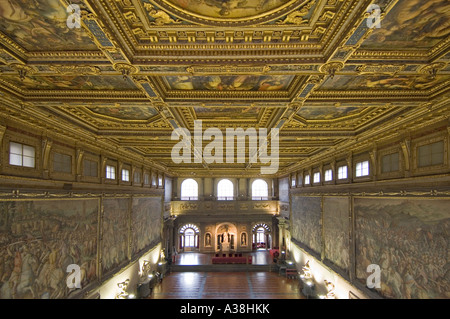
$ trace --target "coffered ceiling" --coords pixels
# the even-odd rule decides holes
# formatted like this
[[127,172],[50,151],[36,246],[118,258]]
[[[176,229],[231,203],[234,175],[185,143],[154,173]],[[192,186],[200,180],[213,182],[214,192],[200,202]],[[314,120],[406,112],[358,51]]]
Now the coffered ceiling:
[[[399,119],[415,121],[424,109],[438,116],[448,116],[448,98],[450,78],[450,4],[445,0],[422,1],[418,0],[347,0],[107,0],[12,0],[0,2],[0,112],[31,112],[53,117],[63,124],[164,167],[167,173],[175,175],[259,175],[262,163],[212,163],[174,163],[171,157],[172,148],[178,141],[170,140],[174,128],[186,128],[193,134],[195,120],[202,120],[203,129],[218,128],[224,132],[228,128],[279,128],[280,169],[277,174],[285,174],[302,162],[321,153],[351,147],[351,143],[369,136],[385,136],[398,130],[395,124]],[[378,26],[369,16],[379,13],[381,20]],[[79,27],[75,24],[78,12],[81,18]]]

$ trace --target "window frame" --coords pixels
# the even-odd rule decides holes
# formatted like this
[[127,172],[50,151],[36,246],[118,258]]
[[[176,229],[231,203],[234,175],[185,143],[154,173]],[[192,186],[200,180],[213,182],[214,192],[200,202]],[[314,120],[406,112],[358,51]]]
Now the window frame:
[[[197,181],[195,179],[191,178],[187,178],[183,180],[180,185],[180,199],[183,200],[198,200],[199,198],[199,185]],[[184,191],[188,191],[186,190],[194,190],[196,191],[196,195],[192,195],[188,194],[188,196],[185,196]],[[194,184],[191,182],[193,182],[195,183],[195,187],[187,187]],[[186,183],[190,183],[191,184],[186,184]]]
[[[254,180],[253,179],[251,186],[252,195],[251,196],[252,200],[269,200],[269,184],[263,179],[259,178]],[[255,187],[255,183],[257,183],[260,182],[264,184],[265,185],[262,194],[256,194],[255,196],[255,189],[257,190],[261,190],[261,188]]]
[[[234,184],[231,180],[227,178],[222,178],[224,179],[220,179],[217,183],[217,199],[220,200],[234,200],[235,198],[234,192],[235,190]],[[220,192],[220,185],[224,183],[224,182],[228,181],[229,183],[226,184],[231,185],[231,195],[221,195]],[[229,187],[228,189],[230,189]]]
[[[117,180],[117,169],[115,165],[107,164],[105,166],[105,179],[108,180],[112,181]],[[111,176],[111,173],[113,173],[113,177],[108,177]],[[114,170],[111,170],[112,168]],[[110,170],[108,170],[109,168]]]
[[[356,179],[367,178],[371,176],[371,172],[372,170],[369,159],[363,158],[365,159],[360,159],[355,161],[354,168],[354,175]],[[363,166],[363,164],[366,164],[367,162],[367,167]],[[361,167],[360,168],[357,166],[361,165]],[[357,174],[360,173],[360,175]],[[365,173],[366,171],[366,175]]]
[[311,176],[308,172],[308,174],[305,174],[304,179],[303,177],[304,185],[305,186],[310,186],[311,184]]
[[[73,172],[73,156],[57,149],[51,152],[51,156],[52,162],[52,170],[54,173],[61,174],[71,175]],[[65,164],[61,161],[55,161],[55,156],[56,156],[59,155],[63,158],[70,158],[70,162],[69,165],[70,171],[58,170],[56,167],[55,163],[61,164]]]
[[[328,183],[333,181],[333,170],[332,168],[328,168],[324,170],[324,180],[323,178],[324,183]],[[329,179],[326,178],[329,177]]]
[[317,185],[321,183],[321,172],[319,171],[314,171],[312,175],[313,175],[313,177],[312,184],[315,185],[313,184]]
[[[130,181],[130,169],[128,168],[122,168],[121,171],[121,181],[124,182],[129,183]],[[124,178],[125,176],[126,178],[126,179]]]
[[[18,168],[31,169],[36,169],[37,164],[36,159],[37,161],[37,150],[35,146],[27,144],[28,143],[23,143],[10,140],[9,142],[8,155],[8,165],[12,167]],[[11,163],[12,158],[11,157],[12,154],[18,156],[20,156],[21,161],[21,165]],[[21,150],[21,154],[12,153],[11,146],[12,148],[12,144],[20,145]],[[34,157],[24,155],[24,146],[33,150],[34,156]],[[33,160],[33,166],[24,166],[24,156],[28,158],[32,158]]]

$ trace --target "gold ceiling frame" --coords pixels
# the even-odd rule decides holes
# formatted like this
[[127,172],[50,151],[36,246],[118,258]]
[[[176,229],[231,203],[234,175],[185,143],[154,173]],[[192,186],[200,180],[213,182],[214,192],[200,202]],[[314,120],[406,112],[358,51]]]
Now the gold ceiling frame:
[[308,0],[299,3],[295,0],[288,0],[288,2],[269,11],[254,16],[237,18],[215,18],[201,15],[189,10],[184,9],[174,4],[167,0],[148,0],[152,3],[167,12],[181,19],[199,24],[207,25],[211,23],[214,25],[224,25],[228,26],[233,25],[239,25],[239,26],[251,24],[259,24],[269,22],[281,17],[289,12],[296,10],[312,1]]

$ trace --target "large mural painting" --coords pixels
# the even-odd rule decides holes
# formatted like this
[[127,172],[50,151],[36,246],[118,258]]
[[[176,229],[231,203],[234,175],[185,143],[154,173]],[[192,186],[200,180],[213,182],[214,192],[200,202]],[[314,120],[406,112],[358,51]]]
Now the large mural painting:
[[83,288],[97,280],[97,248],[99,209],[99,201],[95,199],[71,200],[67,199],[53,200],[13,200],[0,202],[0,299],[32,299],[64,298],[70,295],[71,291],[67,287],[68,266],[74,264],[79,265],[81,272],[81,284]]
[[102,267],[102,275],[105,275],[123,263],[128,259],[129,218],[129,198],[112,198],[103,200],[104,212],[102,220],[102,249],[101,253]]
[[131,230],[132,237],[131,239],[132,257],[160,239],[161,215],[161,199],[157,197],[151,198],[148,197],[144,198],[133,198],[132,209],[132,232]]
[[381,198],[354,198],[354,205],[356,246],[356,276],[365,285],[368,274],[366,270],[368,265],[373,264],[379,265],[381,270],[381,288],[377,291],[384,297],[397,299],[402,298],[409,299],[450,298],[449,254],[450,240],[449,234],[450,226],[450,200],[444,199]]
[[335,264],[340,268],[347,271],[349,268],[350,257],[349,250],[350,252],[349,239],[350,228],[349,215],[349,199],[346,197],[325,197],[323,206],[324,214],[323,220],[325,252],[326,259],[327,259]]
[[321,216],[321,197],[308,197],[292,196],[292,221],[293,225],[292,232],[292,237],[303,244],[307,246],[319,254],[321,253],[321,228],[320,224]]

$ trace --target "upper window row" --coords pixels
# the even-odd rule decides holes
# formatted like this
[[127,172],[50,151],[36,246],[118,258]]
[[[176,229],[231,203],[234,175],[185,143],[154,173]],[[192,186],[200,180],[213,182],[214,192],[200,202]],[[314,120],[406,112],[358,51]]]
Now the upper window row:
[[[35,147],[15,142],[9,142],[9,165],[18,166],[29,168],[36,168],[36,151]],[[53,169],[55,172],[71,174],[72,172],[72,156],[65,154],[54,152],[53,155]],[[99,162],[87,159],[83,159],[83,175],[89,177],[98,177],[98,163]],[[106,165],[105,174],[106,179],[115,180],[116,178],[116,167],[112,165]],[[121,174],[121,180],[125,182],[130,182],[130,169],[122,169]],[[133,178],[135,183],[141,183],[141,176],[140,172],[135,172]],[[144,183],[149,185],[149,174],[144,174]],[[158,179],[158,185],[163,186],[163,179],[160,175]],[[156,185],[156,181],[152,184]]]
[[[441,141],[417,147],[417,167],[419,168],[435,166],[444,164],[444,158],[445,154],[444,149],[444,141]],[[383,174],[387,173],[398,172],[400,171],[400,155],[398,151],[390,154],[383,155],[380,160],[381,160],[380,167]],[[370,164],[368,160],[360,161],[355,163],[355,177],[364,177],[370,175]],[[344,180],[348,178],[348,165],[342,165],[337,167],[337,180]],[[332,169],[326,169],[324,173],[324,182],[333,181],[333,173]],[[321,179],[321,175],[320,172],[314,172],[312,178],[312,183],[320,183]],[[304,176],[304,185],[311,185],[311,176],[308,174]],[[294,177],[291,182],[292,187],[296,187],[296,180]]]
[[[198,187],[198,183],[193,179],[185,179],[181,184],[181,200],[197,200],[199,195]],[[234,187],[233,182],[227,179],[223,179],[218,182],[217,187],[217,198],[220,200],[234,200]],[[268,186],[267,182],[261,179],[258,179],[252,182],[252,200],[261,200],[268,199]]]

